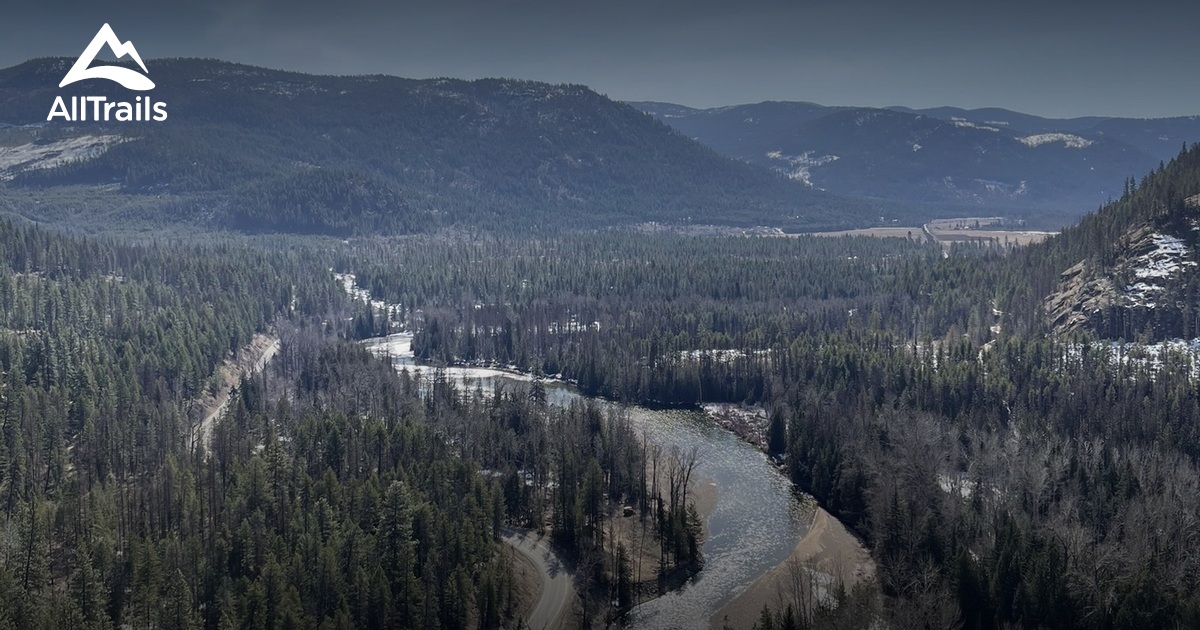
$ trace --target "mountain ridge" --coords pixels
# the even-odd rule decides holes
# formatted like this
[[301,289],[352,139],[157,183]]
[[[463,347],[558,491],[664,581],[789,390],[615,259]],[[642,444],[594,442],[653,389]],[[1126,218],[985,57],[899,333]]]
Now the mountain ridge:
[[[46,112],[57,95],[127,95],[106,82],[86,81],[60,89],[56,85],[72,60],[46,57],[0,70],[0,123],[9,125],[0,140],[10,157],[0,171],[12,195],[27,190],[104,187],[127,197],[164,196],[176,206],[167,214],[191,216],[204,225],[248,231],[297,231],[329,234],[400,233],[466,225],[489,228],[599,228],[650,221],[774,226],[797,229],[866,223],[881,215],[879,204],[812,191],[755,166],[728,159],[625,104],[613,101],[584,86],[503,79],[409,79],[379,75],[319,76],[212,60],[159,58],[148,63],[157,85],[152,98],[169,104],[170,118],[163,123],[45,123]],[[62,157],[67,143],[77,145],[109,135],[118,139]],[[39,153],[39,159],[21,162],[21,152]]]
[[1050,119],[999,108],[966,109],[949,107],[927,109],[826,106],[812,103],[772,101],[699,110],[660,102],[637,102],[633,105],[729,157],[772,168],[821,189],[838,194],[920,204],[967,213],[989,208],[1048,227],[1060,227],[1118,196],[1125,178],[1144,172],[1173,157],[1181,145],[1200,140],[1200,116],[1145,120],[1104,117]]

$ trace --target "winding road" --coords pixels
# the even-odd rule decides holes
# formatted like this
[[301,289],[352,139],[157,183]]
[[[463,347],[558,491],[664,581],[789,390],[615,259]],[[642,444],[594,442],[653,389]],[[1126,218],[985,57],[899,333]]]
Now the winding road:
[[543,586],[541,597],[526,623],[526,627],[532,630],[550,630],[566,627],[573,602],[576,596],[572,582],[571,575],[553,550],[544,540],[519,530],[505,529],[502,533],[502,540],[531,561],[543,575]]

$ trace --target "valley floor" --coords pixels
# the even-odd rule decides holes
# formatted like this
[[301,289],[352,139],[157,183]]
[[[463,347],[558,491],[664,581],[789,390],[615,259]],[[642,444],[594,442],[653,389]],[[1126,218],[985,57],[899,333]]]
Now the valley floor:
[[1056,232],[1033,230],[1009,230],[987,223],[969,222],[965,219],[957,220],[937,220],[921,226],[878,227],[828,232],[815,232],[806,235],[823,237],[864,236],[878,238],[899,238],[908,240],[937,242],[947,249],[954,243],[969,242],[990,243],[1004,245],[1010,244],[1018,247],[1041,242]]

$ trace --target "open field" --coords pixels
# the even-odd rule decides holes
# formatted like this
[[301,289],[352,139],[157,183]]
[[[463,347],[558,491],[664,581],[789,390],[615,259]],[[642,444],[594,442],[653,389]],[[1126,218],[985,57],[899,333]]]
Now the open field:
[[930,232],[939,242],[947,246],[955,242],[982,241],[989,241],[999,244],[1012,244],[1016,246],[1023,246],[1040,242],[1056,233],[1050,232],[1025,230],[1021,231],[974,229],[936,229],[931,227]]
[[925,225],[932,230],[961,230],[972,229],[977,230],[990,228],[995,229],[1003,229],[1012,227],[1012,222],[1002,217],[958,217],[960,218],[933,219]]
[[1000,217],[966,217],[962,218],[933,220],[921,227],[880,227],[838,231],[810,233],[806,235],[825,237],[860,236],[879,238],[900,238],[914,240],[933,239],[948,249],[952,243],[968,242],[989,242],[1002,245],[1010,244],[1018,247],[1040,242],[1055,234],[1054,232],[1016,229],[1005,229],[1012,224],[1007,220]]
[[863,236],[881,238],[923,239],[927,237],[921,227],[877,227],[827,232],[818,232],[806,234],[811,236],[830,237],[853,236]]

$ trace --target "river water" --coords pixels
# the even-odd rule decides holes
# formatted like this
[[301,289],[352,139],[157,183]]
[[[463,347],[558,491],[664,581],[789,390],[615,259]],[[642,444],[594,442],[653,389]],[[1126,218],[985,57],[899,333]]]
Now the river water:
[[[685,452],[696,446],[700,458],[693,478],[713,480],[718,498],[707,523],[708,536],[701,545],[706,566],[683,587],[636,607],[628,619],[628,627],[636,629],[665,628],[693,630],[708,628],[710,618],[760,576],[785,561],[807,530],[812,517],[812,507],[802,502],[789,481],[773,468],[763,453],[707,419],[702,412],[663,410],[629,407],[629,413],[638,433],[645,430],[651,442],[661,445],[666,453],[673,445]],[[445,369],[446,376],[471,390],[478,385],[486,391],[499,384],[530,381],[528,376],[486,368],[455,367]],[[411,334],[403,333],[365,342],[375,354],[389,355],[397,369],[419,368],[411,349]],[[547,400],[555,405],[586,398],[567,384],[546,382]]]

